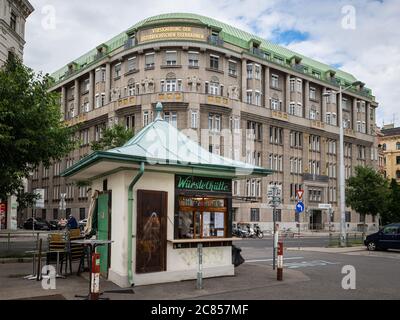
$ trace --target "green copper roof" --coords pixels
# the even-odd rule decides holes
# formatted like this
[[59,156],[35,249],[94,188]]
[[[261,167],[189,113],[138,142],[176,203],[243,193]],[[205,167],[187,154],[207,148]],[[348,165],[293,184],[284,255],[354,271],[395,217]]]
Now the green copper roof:
[[144,162],[150,165],[175,166],[202,169],[214,171],[217,174],[222,172],[229,173],[231,177],[265,176],[271,174],[271,170],[217,155],[210,152],[188,137],[166,121],[162,119],[160,115],[161,111],[158,109],[158,115],[155,121],[144,128],[134,137],[123,146],[118,148],[103,152],[96,152],[84,158],[73,166],[66,170],[62,175],[67,177],[72,176],[99,161],[116,160],[127,163],[132,162]]
[[[354,76],[348,73],[294,52],[286,48],[273,43],[227,24],[211,18],[196,14],[188,13],[168,13],[150,17],[139,22],[126,31],[118,35],[105,43],[108,47],[107,54],[123,46],[128,37],[126,32],[130,30],[137,29],[146,25],[158,22],[164,22],[180,20],[183,22],[189,20],[194,20],[208,26],[220,29],[221,31],[220,35],[224,42],[229,43],[247,50],[249,49],[249,41],[254,40],[259,41],[261,49],[271,54],[272,57],[277,56],[286,60],[296,56],[302,58],[301,64],[309,68],[309,74],[313,69],[321,74],[321,79],[324,80],[324,73],[333,69],[336,73],[336,78],[340,79],[343,84],[351,84],[357,80]],[[78,69],[83,68],[94,61],[97,51],[95,49],[73,61],[78,64]],[[66,66],[56,72],[52,75],[57,82],[68,71],[68,67]],[[372,95],[370,89],[365,89],[365,94]]]

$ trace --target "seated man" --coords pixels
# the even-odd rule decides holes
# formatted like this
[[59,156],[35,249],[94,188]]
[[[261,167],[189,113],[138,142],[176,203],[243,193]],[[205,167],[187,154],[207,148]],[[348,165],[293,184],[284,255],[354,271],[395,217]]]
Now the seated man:
[[70,230],[78,229],[79,227],[77,220],[71,215],[70,214],[67,225],[67,229]]

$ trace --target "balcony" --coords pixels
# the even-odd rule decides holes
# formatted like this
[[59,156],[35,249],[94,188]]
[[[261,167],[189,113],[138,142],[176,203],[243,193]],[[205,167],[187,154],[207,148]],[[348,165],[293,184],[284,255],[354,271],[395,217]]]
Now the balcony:
[[306,173],[304,173],[303,176],[303,180],[306,181],[312,181],[324,183],[328,183],[329,181],[329,177],[324,175],[317,175]]
[[228,106],[229,102],[229,99],[221,96],[208,95],[207,98],[207,103],[210,104],[224,106]]
[[313,120],[311,120],[311,127],[317,129],[321,129],[322,131],[325,127],[325,124],[321,121]]
[[224,44],[224,43],[223,39],[218,36],[216,36],[212,35],[208,37],[208,43],[212,45],[219,46],[223,46]]
[[158,94],[158,100],[161,102],[182,102],[184,98],[183,97],[183,93],[181,92],[164,92]]
[[136,97],[134,96],[129,96],[131,97],[126,97],[118,100],[117,104],[117,108],[119,109],[122,108],[129,106],[131,106],[135,105],[136,101]]
[[271,115],[272,118],[284,121],[288,121],[289,120],[288,118],[288,114],[285,112],[274,110],[272,110]]

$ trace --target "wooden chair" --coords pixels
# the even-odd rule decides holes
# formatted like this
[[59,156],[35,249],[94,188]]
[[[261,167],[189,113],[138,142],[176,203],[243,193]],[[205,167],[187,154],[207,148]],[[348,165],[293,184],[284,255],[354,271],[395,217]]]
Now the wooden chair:
[[65,235],[66,234],[49,234],[48,239],[48,251],[46,257],[46,264],[49,265],[53,262],[57,262],[56,261],[60,263],[60,274],[62,270],[62,263],[65,258],[67,251],[67,241]]
[[72,243],[71,241],[76,240],[84,240],[85,238],[81,235],[80,230],[81,229],[78,229],[74,230],[70,230],[68,233],[67,255],[66,264],[66,272],[68,268],[68,264],[69,264],[70,274],[72,274],[72,263],[78,261],[79,261],[79,265],[77,273],[78,276],[83,270],[84,266],[85,253],[86,253],[84,245]]

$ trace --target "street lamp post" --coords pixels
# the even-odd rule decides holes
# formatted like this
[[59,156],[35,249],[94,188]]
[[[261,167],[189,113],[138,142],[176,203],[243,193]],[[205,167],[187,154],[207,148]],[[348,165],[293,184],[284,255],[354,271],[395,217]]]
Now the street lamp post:
[[[340,208],[339,208],[341,216],[340,217],[340,246],[345,248],[347,240],[346,242],[347,235],[346,232],[346,209],[345,186],[345,170],[344,147],[344,135],[343,112],[343,107],[342,103],[343,99],[343,92],[351,87],[359,85],[361,82],[357,81],[347,87],[339,86],[339,92],[334,94],[339,94],[339,126],[340,144],[339,153],[340,151],[339,160],[339,176],[340,184],[339,182],[340,198]],[[324,95],[330,95],[334,92],[329,92]]]

